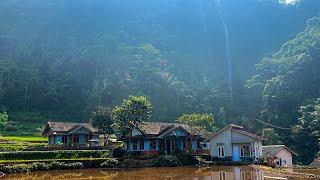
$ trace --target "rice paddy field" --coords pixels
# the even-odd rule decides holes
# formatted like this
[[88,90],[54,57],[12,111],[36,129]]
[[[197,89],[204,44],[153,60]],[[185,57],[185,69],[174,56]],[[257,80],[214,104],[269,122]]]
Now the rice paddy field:
[[0,136],[0,151],[19,151],[34,147],[39,146],[44,146],[47,142],[47,138],[39,136]]

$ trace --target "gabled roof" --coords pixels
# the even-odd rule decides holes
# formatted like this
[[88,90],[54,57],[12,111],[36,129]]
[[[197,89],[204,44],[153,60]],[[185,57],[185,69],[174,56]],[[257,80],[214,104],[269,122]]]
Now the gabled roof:
[[232,129],[230,130],[247,136],[248,136],[252,138],[257,139],[263,141],[261,140],[265,140],[266,139],[262,137],[251,133],[246,131],[242,130],[243,128],[244,127],[233,124],[229,124],[229,125],[210,135],[208,139],[206,140],[208,140],[216,136],[224,131],[228,129]]
[[318,168],[320,167],[320,157],[319,157],[315,159],[314,160],[309,166],[309,167]]
[[199,130],[199,128],[193,127],[191,127],[185,124],[172,123],[152,122],[141,122],[143,123],[139,123],[136,127],[137,128],[145,135],[160,137],[160,138],[170,133],[176,129],[182,128],[185,131],[190,135],[193,136],[201,136],[205,137],[207,136],[207,132],[203,130]]
[[245,135],[251,137],[255,139],[262,140],[260,141],[265,140],[266,140],[266,139],[262,137],[255,134],[253,134],[249,132],[242,130],[232,129],[232,131]]
[[98,133],[99,131],[98,129],[93,127],[91,124],[87,123],[82,123],[64,122],[55,122],[49,121],[48,123],[47,121],[47,126],[50,130],[51,132],[55,132],[66,133],[73,132],[77,130],[82,128],[82,127],[93,133]]
[[283,150],[283,148],[287,150],[293,154],[297,156],[298,156],[297,153],[296,153],[284,145],[270,145],[268,146],[262,146],[262,151],[263,157],[273,157],[277,156],[277,155],[282,148]]

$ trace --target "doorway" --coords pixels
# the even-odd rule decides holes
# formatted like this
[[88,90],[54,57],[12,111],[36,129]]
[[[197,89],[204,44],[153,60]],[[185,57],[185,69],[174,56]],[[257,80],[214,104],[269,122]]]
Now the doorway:
[[172,141],[168,140],[166,142],[166,148],[167,154],[170,154],[171,152],[171,142]]
[[240,161],[240,154],[239,149],[240,151],[239,145],[233,145],[233,161]]

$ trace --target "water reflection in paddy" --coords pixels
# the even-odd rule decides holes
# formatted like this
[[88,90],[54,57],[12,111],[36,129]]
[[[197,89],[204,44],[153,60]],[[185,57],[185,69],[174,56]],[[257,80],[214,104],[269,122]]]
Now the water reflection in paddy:
[[221,167],[205,168],[181,167],[173,168],[154,168],[134,169],[128,170],[110,171],[102,169],[87,169],[79,170],[61,171],[57,171],[35,172],[27,174],[13,174],[6,177],[3,179],[19,179],[23,180],[40,179],[87,179],[122,179],[129,180],[146,179],[155,180],[162,179],[171,180],[175,179],[210,180],[258,180],[281,179],[287,179],[276,175],[272,175],[262,171],[254,170],[253,168],[244,166],[240,167],[227,167],[219,166]]

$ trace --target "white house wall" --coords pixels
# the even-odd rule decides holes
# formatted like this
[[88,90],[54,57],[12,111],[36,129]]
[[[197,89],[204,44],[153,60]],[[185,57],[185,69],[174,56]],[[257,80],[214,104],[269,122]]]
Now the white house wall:
[[239,133],[234,131],[232,131],[232,137],[231,135],[232,139],[232,143],[240,143],[238,144],[252,142],[254,141],[254,139],[250,137]]
[[280,148],[282,149],[278,152],[277,157],[280,158],[281,158],[282,162],[282,167],[292,167],[292,153],[286,149],[284,148]]
[[236,132],[231,130],[231,128],[228,128],[223,131],[212,138],[210,140],[210,153],[212,157],[217,157],[218,155],[218,145],[224,145],[225,155],[226,156],[232,157],[233,155],[232,148],[232,144],[249,144],[253,146],[254,146],[254,153],[253,155],[257,158],[261,157],[262,155],[262,143],[261,141],[246,135]]
[[255,153],[255,157],[258,158],[262,157],[262,141],[255,140],[254,143]]
[[210,139],[210,153],[212,157],[218,156],[218,151],[217,144],[223,144],[224,146],[225,156],[232,156],[232,152],[231,137],[231,128],[229,128],[227,129]]

